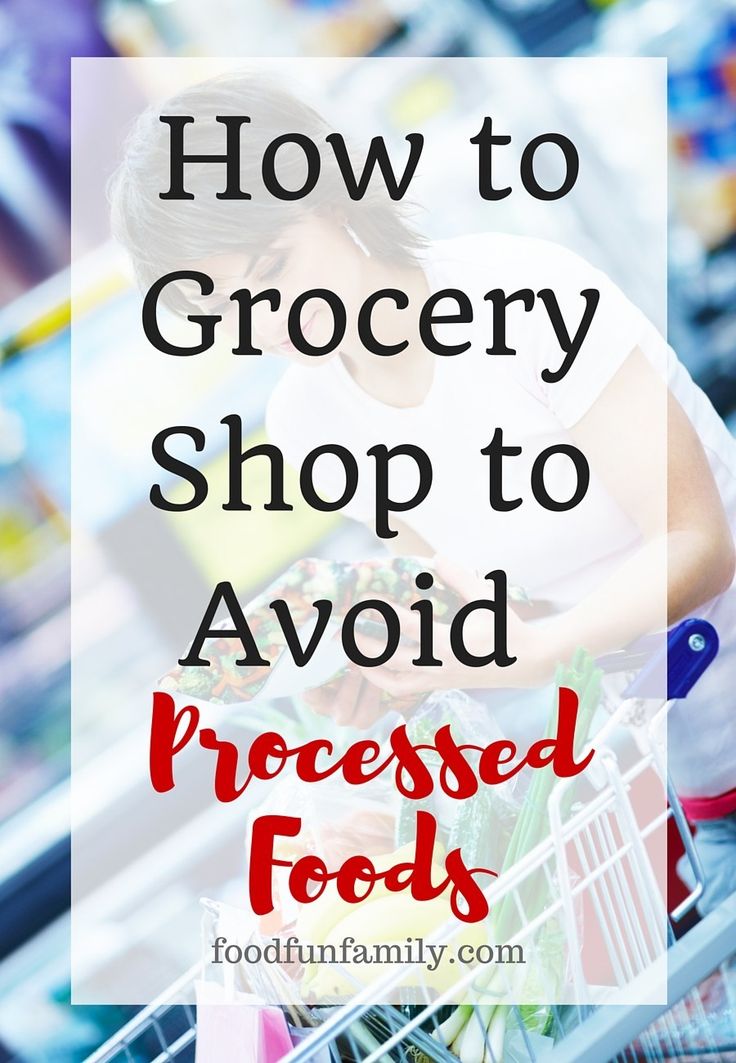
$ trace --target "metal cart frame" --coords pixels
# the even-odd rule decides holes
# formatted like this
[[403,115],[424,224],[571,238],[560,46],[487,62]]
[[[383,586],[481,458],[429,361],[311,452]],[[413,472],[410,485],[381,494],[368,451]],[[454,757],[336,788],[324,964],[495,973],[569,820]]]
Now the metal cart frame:
[[[729,1044],[712,1028],[701,984],[736,955],[736,894],[677,941],[670,931],[668,952],[668,1004],[648,1004],[642,989],[641,1003],[597,1008],[592,1002],[552,1008],[551,1033],[543,1046],[526,1032],[518,1007],[508,1005],[509,1021],[518,1028],[515,1058],[560,1063],[600,1063],[604,1060],[679,1060],[692,1051],[714,1060],[736,1060],[736,1001],[732,1012],[733,1034]],[[442,1063],[456,1058],[436,1036],[442,1004],[459,997],[447,992],[410,1008],[371,1004],[374,991],[362,991],[346,1004],[312,1010],[317,1026],[284,1058],[283,1063],[331,1063],[346,1059],[371,1063],[412,1063],[422,1058]],[[111,1063],[117,1061],[157,1063],[191,1058],[195,1039],[194,1008],[175,1004],[178,992],[199,974],[197,969],[188,973],[90,1057],[87,1063]],[[669,633],[667,666],[668,700],[651,721],[649,761],[661,770],[655,731],[662,725],[673,699],[684,697],[717,652],[717,635],[705,621],[688,620]],[[600,868],[591,869],[590,880],[600,903],[601,894],[616,912],[616,863],[628,855],[638,875],[647,869],[642,833],[629,817],[629,834],[620,846],[593,819],[582,829],[595,831],[596,845],[603,845],[601,868],[614,869],[608,882]],[[561,810],[567,780],[559,781],[550,800],[551,836],[511,869],[506,892],[524,879],[525,868],[547,858],[565,860],[565,846],[575,829],[575,814],[565,820]],[[668,784],[669,816],[673,818],[692,867],[696,886],[669,917],[674,924],[695,906],[703,890],[703,872],[679,799]],[[658,661],[647,661],[616,711],[594,738],[599,752],[612,731],[649,692]],[[601,792],[626,805],[626,789],[642,766],[619,773],[615,756],[606,749],[598,762]],[[632,987],[645,982],[648,966],[657,956],[641,949],[638,970],[619,968],[620,984]],[[555,909],[567,909],[567,928],[575,925],[571,898],[562,898]],[[615,930],[637,934],[639,926],[625,926],[626,919]],[[485,1060],[497,1059],[487,1042]],[[355,1024],[369,1019],[372,1033]],[[646,830],[662,825],[654,821]],[[468,985],[472,971],[462,980]]]

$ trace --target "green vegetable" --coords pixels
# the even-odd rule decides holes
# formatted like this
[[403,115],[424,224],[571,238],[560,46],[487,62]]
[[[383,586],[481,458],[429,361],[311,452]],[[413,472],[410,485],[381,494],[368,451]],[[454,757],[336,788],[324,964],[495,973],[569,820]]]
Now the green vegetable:
[[[491,1059],[501,1063],[509,1006],[459,1005],[435,1034],[464,1063],[484,1063]],[[502,868],[504,872],[522,859],[548,836],[548,804],[551,793],[558,780],[550,765],[535,771],[508,846]],[[545,733],[550,736],[556,732],[560,687],[569,687],[578,693],[579,703],[575,753],[579,754],[587,740],[594,713],[599,703],[602,672],[584,650],[577,650],[568,668],[559,665],[555,677],[555,700]],[[565,936],[558,920],[549,920],[539,931],[536,942],[538,966],[535,974],[528,974],[525,984],[531,995],[547,984],[544,974],[557,969],[558,980],[560,958],[564,956]],[[518,929],[518,908],[513,894],[506,894],[489,918],[489,940],[508,941]],[[537,880],[525,881],[518,891],[528,919],[532,920],[543,911],[547,900],[545,876],[540,873]],[[544,1033],[549,1027],[552,1015],[550,1006],[535,1004],[520,1006],[521,1020],[529,1031]],[[496,974],[494,969],[476,979],[475,990],[487,990]],[[564,794],[563,815],[568,812],[574,797],[574,785]]]
[[192,669],[183,669],[178,679],[178,690],[193,697],[199,697],[206,698],[210,693],[215,683],[219,677],[210,675],[202,668],[196,668]]

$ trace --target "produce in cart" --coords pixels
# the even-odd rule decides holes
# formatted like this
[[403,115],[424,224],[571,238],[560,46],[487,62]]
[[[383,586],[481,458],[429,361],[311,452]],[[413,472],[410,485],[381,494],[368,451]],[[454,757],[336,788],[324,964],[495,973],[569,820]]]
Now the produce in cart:
[[[506,1004],[480,1003],[476,1001],[503,995],[507,987],[501,984],[495,967],[488,972],[481,972],[473,982],[466,1003],[460,1004],[435,1032],[434,1036],[448,1047],[462,1063],[501,1063],[506,1029],[510,1008]],[[501,872],[509,870],[547,837],[549,830],[548,803],[551,792],[558,780],[550,767],[535,772],[511,836]],[[595,711],[599,704],[602,672],[585,651],[577,651],[569,668],[557,667],[554,705],[547,729],[548,735],[555,732],[559,688],[567,687],[577,692],[580,703],[576,753],[585,745]],[[565,954],[565,936],[558,919],[547,919],[537,937],[535,958],[538,969],[519,978],[512,976],[518,996],[538,996],[537,992],[524,994],[525,984],[531,977],[539,983],[534,989],[541,990],[550,980],[558,986],[564,973],[561,964]],[[495,907],[491,907],[489,941],[513,941],[520,929],[515,896],[508,892]],[[524,883],[520,892],[527,918],[531,920],[544,910],[549,900],[547,884],[542,875]],[[538,1004],[528,1004],[518,1008],[525,1028],[532,1033],[545,1034],[551,1021],[551,1008]],[[568,808],[572,801],[572,788],[565,797]]]

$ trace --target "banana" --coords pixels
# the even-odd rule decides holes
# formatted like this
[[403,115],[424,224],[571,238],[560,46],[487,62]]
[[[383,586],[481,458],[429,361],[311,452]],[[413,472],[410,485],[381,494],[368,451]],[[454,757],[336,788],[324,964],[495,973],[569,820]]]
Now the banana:
[[[302,942],[317,945],[333,945],[338,951],[343,940],[352,936],[357,945],[392,944],[405,945],[407,936],[428,937],[452,918],[449,899],[442,895],[430,901],[416,902],[407,890],[393,893],[386,888],[384,880],[379,881],[365,900],[356,904],[342,899],[338,894],[335,880],[331,880],[320,897],[301,907],[294,931]],[[487,941],[483,923],[461,927],[434,972],[416,969],[413,982],[407,977],[407,984],[422,984],[442,990],[449,988],[463,971],[454,962],[454,951],[461,942],[476,945]],[[351,995],[356,991],[355,982],[327,963],[307,965],[302,982],[302,991],[312,993],[319,997]],[[394,851],[371,860],[379,874],[401,863],[413,861],[415,854],[415,843],[411,842]],[[359,983],[365,985],[376,978],[376,965],[354,963],[345,967]],[[435,861],[432,870],[434,880],[441,880],[446,873],[443,865]],[[437,861],[444,858],[444,849],[437,845],[434,856]]]
[[[331,880],[320,897],[313,901],[303,905],[300,910],[295,929],[297,936],[306,943],[321,944],[325,942],[334,925],[358,909],[365,911],[366,906],[386,896],[399,896],[388,892],[383,879],[376,884],[368,897],[363,901],[356,904],[342,899],[337,892],[335,880]],[[372,863],[378,872],[383,872],[400,863],[410,861],[415,855],[415,842],[410,842],[395,851],[372,859]],[[444,875],[444,868],[436,861],[433,865],[433,871],[438,879]],[[435,846],[435,861],[445,855],[441,846]]]
[[[453,918],[449,901],[443,896],[419,903],[406,894],[386,894],[371,903],[357,906],[344,918],[334,925],[325,943],[338,949],[344,939],[352,937],[360,945],[397,944],[403,947],[407,936],[428,938]],[[463,968],[456,963],[455,950],[460,943],[467,943],[476,947],[486,941],[486,930],[483,922],[459,927],[452,940],[448,942],[439,964],[433,971],[414,965],[408,970],[404,984],[408,986],[426,985],[439,991],[446,991],[461,976]],[[328,994],[341,995],[355,992],[355,983],[345,978],[337,968],[322,963],[315,971],[309,972],[308,985],[312,991],[324,991]],[[362,985],[370,984],[381,972],[381,966],[349,961],[344,967],[350,976]]]

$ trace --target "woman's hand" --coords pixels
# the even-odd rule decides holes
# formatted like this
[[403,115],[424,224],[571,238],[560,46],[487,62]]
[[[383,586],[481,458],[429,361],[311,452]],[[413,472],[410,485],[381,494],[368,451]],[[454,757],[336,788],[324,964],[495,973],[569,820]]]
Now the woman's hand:
[[347,672],[337,680],[305,692],[301,697],[311,710],[320,715],[330,717],[340,726],[351,726],[361,729],[368,729],[386,713],[386,706],[382,702],[382,692],[378,687],[368,683],[358,669],[351,665]]
[[[390,660],[384,665],[358,669],[371,686],[398,698],[440,689],[458,689],[512,687],[530,687],[544,684],[551,678],[556,660],[550,640],[544,637],[544,629],[522,622],[511,608],[507,608],[507,641],[509,656],[517,658],[513,664],[502,668],[494,662],[477,667],[464,664],[457,659],[450,645],[450,626],[442,623],[433,624],[433,656],[443,662],[441,666],[418,666],[412,663],[419,653],[420,620],[416,613],[392,604],[401,622],[402,642]],[[488,597],[488,583],[474,574],[444,559],[436,557],[432,565],[439,577],[467,602]],[[478,609],[467,618],[463,630],[465,646],[469,653],[482,657],[492,652],[492,627],[487,610]],[[380,641],[361,635],[358,643],[365,654],[379,656],[384,647]]]

